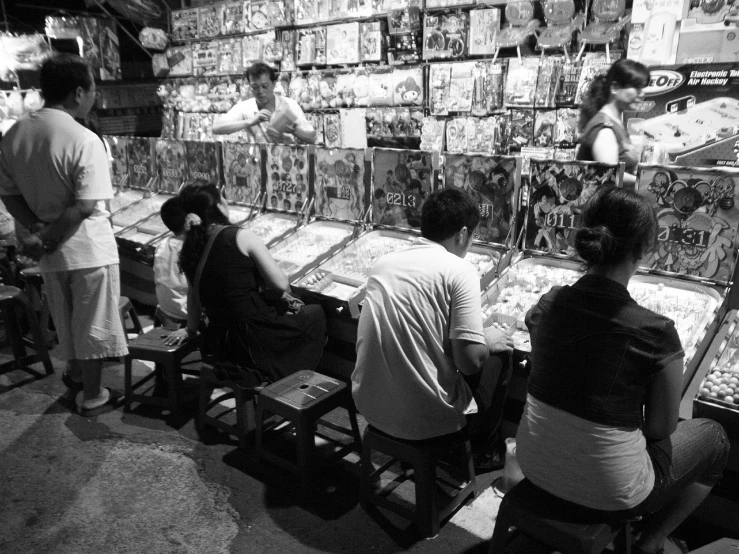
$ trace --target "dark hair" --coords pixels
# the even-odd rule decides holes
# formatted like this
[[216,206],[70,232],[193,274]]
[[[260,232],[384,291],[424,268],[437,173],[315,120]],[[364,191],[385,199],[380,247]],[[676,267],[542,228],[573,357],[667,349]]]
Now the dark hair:
[[436,242],[447,239],[465,227],[472,233],[477,227],[480,219],[479,208],[469,195],[461,191],[452,189],[447,189],[435,192],[428,197],[423,204],[421,218],[421,232],[423,237]]
[[190,183],[183,187],[179,194],[182,210],[187,214],[193,213],[200,217],[202,224],[192,226],[186,232],[179,260],[180,269],[192,283],[209,235],[210,229],[212,224],[227,225],[231,223],[218,205],[221,199],[221,195],[216,185],[212,183],[204,184],[194,184]]
[[581,226],[577,231],[575,237],[575,248],[588,267],[604,264],[610,265],[619,263],[630,257],[638,260],[655,246],[657,233],[657,220],[653,208],[646,199],[633,191],[614,187],[602,187],[587,205],[582,215]]
[[73,54],[65,53],[54,56],[48,59],[42,64],[39,76],[41,89],[47,106],[60,103],[66,100],[69,95],[79,87],[89,91],[94,82],[92,71],[89,63],[79,56]]
[[605,74],[596,75],[593,79],[581,105],[578,123],[578,127],[581,132],[590,120],[609,101],[612,84],[622,88],[627,87],[645,88],[649,84],[650,73],[647,67],[638,62],[624,58],[615,61]]
[[183,210],[181,200],[179,196],[175,196],[165,201],[160,210],[160,216],[165,226],[174,234],[180,234],[183,230],[186,216],[186,212]]
[[272,82],[276,82],[278,78],[278,72],[274,67],[262,62],[255,62],[247,69],[246,73],[247,79],[250,83],[263,75],[267,75]]
[[373,195],[375,199],[380,199],[385,197],[386,195],[385,191],[381,188],[376,188]]

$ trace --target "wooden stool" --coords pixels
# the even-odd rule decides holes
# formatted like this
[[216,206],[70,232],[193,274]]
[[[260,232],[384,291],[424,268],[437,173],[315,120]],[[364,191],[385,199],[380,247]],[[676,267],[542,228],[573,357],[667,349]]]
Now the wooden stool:
[[[125,389],[125,400],[124,411],[130,411],[132,402],[137,402],[169,408],[172,412],[177,423],[182,422],[183,387],[183,376],[182,363],[184,358],[198,349],[200,343],[199,339],[193,339],[176,346],[168,346],[164,344],[164,340],[170,333],[162,328],[155,328],[150,331],[137,337],[129,342],[128,346],[129,352],[125,359],[124,369]],[[164,398],[134,392],[156,376],[157,371],[163,371],[168,388],[168,396]],[[155,362],[157,370],[142,378],[134,384],[132,380],[132,362],[135,359]],[[200,361],[198,356],[193,361]]]
[[[198,430],[203,430],[206,425],[215,427],[238,439],[240,448],[247,448],[246,435],[255,428],[255,399],[261,390],[262,379],[256,370],[225,363],[214,362],[204,363],[201,370],[198,417],[196,423]],[[235,402],[235,408],[222,410],[214,415],[209,413],[222,403],[233,398]],[[225,421],[225,417],[235,410],[236,416],[236,424],[230,424]],[[211,400],[212,393],[215,388],[227,390]]]
[[525,479],[516,485],[504,496],[500,506],[490,547],[489,554],[504,554],[510,526],[543,543],[549,547],[568,554],[600,554],[610,542],[621,535],[621,548],[615,551],[631,554],[631,521],[611,517],[609,522],[608,515],[603,512],[582,507],[555,497]]
[[126,317],[130,318],[133,326],[131,330],[138,335],[142,334],[143,328],[137,314],[130,299],[122,295],[119,300],[119,309],[121,320],[126,337],[128,341],[128,333],[129,329],[126,328]]
[[[43,363],[47,375],[52,374],[54,370],[48,352],[42,331],[28,297],[20,289],[10,286],[0,286],[0,303],[6,335],[6,340],[4,346],[11,345],[15,361],[3,365],[4,367],[11,366],[15,368],[22,368],[39,361]],[[24,336],[23,327],[19,319],[22,315],[26,317],[31,334],[32,341]],[[25,347],[30,346],[35,350],[35,354],[26,354]]]
[[[330,458],[343,457],[348,451],[359,448],[361,443],[355,409],[346,384],[340,381],[312,371],[303,370],[284,378],[264,388],[259,396],[256,425],[255,459],[263,458],[298,474],[303,482],[307,482],[314,466],[316,424],[318,423],[340,433],[353,437],[353,442],[341,446]],[[277,428],[284,420],[288,420],[295,426],[296,436],[296,464],[263,448],[264,421],[266,413],[278,415],[285,419],[270,428]],[[318,418],[340,406],[348,408],[351,431]],[[333,442],[337,442],[327,437],[321,436]]]
[[38,266],[23,269],[19,273],[19,281],[24,284],[24,290],[28,296],[32,306],[37,313],[37,317],[42,331],[45,335],[47,347],[50,347],[54,342],[56,338],[56,332],[50,329],[51,318],[49,305],[47,297],[43,290],[44,280]]
[[[373,505],[385,508],[411,521],[415,521],[419,535],[423,538],[438,534],[441,522],[447,518],[471,496],[476,497],[476,481],[469,439],[464,431],[435,439],[412,441],[393,437],[368,425],[364,433],[361,469],[360,500],[368,509]],[[399,460],[410,463],[414,468],[415,494],[415,509],[410,509],[389,499],[383,490],[373,491],[373,483],[389,468]],[[461,469],[462,482],[455,496],[444,506],[440,508],[438,503],[436,469],[443,455],[461,448],[464,455]],[[371,459],[373,449],[389,456],[390,460],[375,470]],[[449,465],[441,461],[442,465]]]

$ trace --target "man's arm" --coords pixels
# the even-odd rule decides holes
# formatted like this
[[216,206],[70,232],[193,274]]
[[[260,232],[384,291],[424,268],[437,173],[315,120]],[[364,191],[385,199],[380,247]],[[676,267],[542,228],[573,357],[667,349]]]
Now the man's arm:
[[2,200],[11,216],[23,226],[33,233],[36,230],[45,225],[31,210],[27,203],[22,195],[0,195]]
[[460,372],[466,375],[475,375],[480,371],[489,358],[490,351],[485,344],[474,342],[468,340],[452,339],[452,352],[455,365]]
[[247,129],[263,121],[268,121],[272,114],[267,110],[261,110],[252,117],[246,116],[243,112],[241,104],[237,104],[226,113],[215,119],[212,130],[213,134],[229,134],[237,132],[244,129]]
[[314,144],[316,140],[316,132],[312,124],[310,123],[299,105],[297,107],[297,119],[293,131],[292,131],[296,138],[305,143]]
[[84,200],[78,199],[73,205],[65,209],[59,217],[54,221],[45,226],[37,233],[41,238],[43,242],[45,251],[49,252],[54,250],[60,242],[82,223],[87,218],[94,213],[97,201],[95,200]]

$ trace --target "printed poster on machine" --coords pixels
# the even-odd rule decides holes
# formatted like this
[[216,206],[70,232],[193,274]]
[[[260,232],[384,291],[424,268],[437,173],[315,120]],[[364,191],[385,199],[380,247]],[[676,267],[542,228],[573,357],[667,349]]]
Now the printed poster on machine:
[[367,201],[369,187],[365,180],[370,176],[366,172],[365,161],[365,151],[361,149],[329,149],[317,148],[315,152],[315,178],[314,182],[315,192],[315,211],[316,215],[327,218],[349,221],[358,221],[362,219]]
[[276,145],[267,145],[266,176],[267,206],[272,209],[290,212],[300,212],[309,198],[309,158],[307,146]]
[[259,145],[251,143],[223,142],[223,168],[226,196],[231,203],[252,205],[262,189],[261,152]]

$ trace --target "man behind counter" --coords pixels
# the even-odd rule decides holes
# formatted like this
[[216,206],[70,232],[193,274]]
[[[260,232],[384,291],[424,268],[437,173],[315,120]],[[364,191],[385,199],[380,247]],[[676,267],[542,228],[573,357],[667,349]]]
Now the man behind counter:
[[315,130],[298,104],[293,100],[274,93],[278,75],[276,70],[265,63],[256,62],[245,72],[254,97],[237,104],[227,113],[215,120],[213,127],[213,134],[231,134],[245,129],[249,142],[292,144],[297,142],[314,143],[316,136]]

